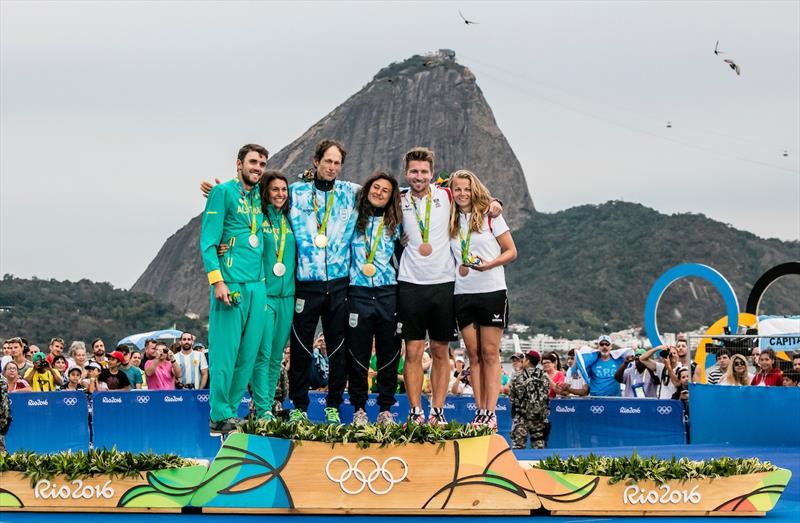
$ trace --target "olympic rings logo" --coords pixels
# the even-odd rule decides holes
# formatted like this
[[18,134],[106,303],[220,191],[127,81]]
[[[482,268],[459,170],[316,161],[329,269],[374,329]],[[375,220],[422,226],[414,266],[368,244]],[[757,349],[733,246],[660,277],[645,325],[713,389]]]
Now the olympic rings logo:
[[[343,492],[350,495],[357,495],[367,488],[375,495],[384,495],[391,491],[394,485],[405,480],[408,475],[408,464],[400,457],[388,457],[381,466],[375,458],[369,457],[362,457],[353,464],[346,458],[342,456],[335,456],[328,461],[325,470],[327,478],[331,481],[338,484]],[[346,468],[336,477],[332,476],[331,465],[338,461],[344,462]],[[395,478],[393,473],[386,467],[392,462],[398,462],[402,469],[401,477]],[[361,485],[354,490],[345,486],[346,482],[352,478]],[[388,487],[382,489],[376,488],[375,483],[381,477]],[[367,472],[359,468],[364,463],[370,463],[373,468]]]
[[656,409],[659,415],[666,415],[671,413],[672,411],[672,407],[670,406],[660,406]]
[[367,401],[367,405],[370,406],[374,406],[378,403],[377,402],[375,399],[368,399]]
[[65,405],[70,406],[75,406],[77,403],[77,398],[71,397],[67,398],[63,398],[65,399],[63,401]]
[[467,404],[467,409],[470,410],[476,410],[477,408],[476,404],[473,402]]
[[602,414],[604,411],[604,406],[600,405],[594,405],[590,407],[591,412],[594,414]]
[[136,398],[136,402],[140,404],[146,404],[149,402],[150,398],[149,396],[143,395],[137,395]]
[[204,403],[209,401],[209,395],[207,394],[198,394],[196,397],[199,402],[204,402]]

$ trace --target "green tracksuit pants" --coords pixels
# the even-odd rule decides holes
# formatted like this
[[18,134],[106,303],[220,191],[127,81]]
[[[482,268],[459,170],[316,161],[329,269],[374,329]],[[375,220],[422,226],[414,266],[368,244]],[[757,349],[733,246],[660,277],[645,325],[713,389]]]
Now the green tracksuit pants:
[[264,281],[251,283],[226,283],[231,293],[240,292],[239,304],[228,306],[221,301],[215,299],[212,286],[209,325],[209,373],[212,377],[210,384],[210,417],[212,421],[221,421],[236,416],[238,407],[245,392],[252,373],[253,363],[260,349],[264,332],[266,297]]
[[251,384],[251,389],[257,416],[261,417],[265,413],[271,410],[277,386],[284,349],[288,341],[294,313],[294,296],[279,297],[267,296],[263,341],[255,362]]

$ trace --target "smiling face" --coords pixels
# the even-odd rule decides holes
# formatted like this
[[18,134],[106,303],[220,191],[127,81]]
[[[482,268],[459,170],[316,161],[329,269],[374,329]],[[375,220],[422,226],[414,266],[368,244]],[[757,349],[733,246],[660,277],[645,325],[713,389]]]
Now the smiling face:
[[267,157],[256,151],[249,151],[241,161],[237,159],[236,164],[237,173],[244,186],[249,190],[256,185],[263,175],[266,168]]
[[288,198],[288,187],[286,181],[278,178],[275,178],[270,181],[267,191],[270,204],[277,209],[280,209],[286,202]]
[[431,165],[428,161],[410,160],[408,164],[405,175],[408,184],[413,194],[418,197],[424,197],[428,192],[432,176],[432,170]]
[[385,208],[391,198],[393,190],[392,185],[387,179],[376,179],[370,186],[367,198],[371,205],[376,208]]
[[768,371],[772,369],[773,363],[772,359],[768,353],[760,353],[758,360],[758,365],[762,371]]
[[451,190],[453,198],[460,211],[466,213],[471,211],[472,205],[472,189],[470,179],[459,177],[454,179],[451,185]]
[[141,363],[141,357],[142,359],[141,353],[137,352],[135,352],[131,354],[130,359],[130,365],[133,366],[138,367]]
[[342,168],[343,162],[341,151],[337,146],[332,145],[324,151],[321,159],[312,161],[317,171],[317,176],[320,180],[329,181],[335,180]]

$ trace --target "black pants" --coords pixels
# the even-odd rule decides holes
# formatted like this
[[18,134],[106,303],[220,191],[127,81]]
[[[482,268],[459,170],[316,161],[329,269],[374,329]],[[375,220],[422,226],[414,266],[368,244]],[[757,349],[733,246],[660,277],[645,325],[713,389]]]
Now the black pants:
[[368,373],[374,337],[375,341],[377,364],[378,403],[380,411],[388,411],[395,402],[395,392],[397,388],[397,376],[400,348],[400,339],[396,334],[396,286],[392,285],[372,288],[352,286],[349,288],[347,341],[348,349],[348,387],[350,402],[356,410],[365,408],[368,397]]
[[289,396],[295,407],[304,411],[308,411],[310,381],[309,376],[314,337],[319,320],[321,316],[329,366],[327,407],[338,408],[343,400],[342,396],[346,383],[346,349],[344,345],[345,326],[347,319],[347,300],[348,277],[324,282],[296,282],[295,310],[291,332],[290,344]]

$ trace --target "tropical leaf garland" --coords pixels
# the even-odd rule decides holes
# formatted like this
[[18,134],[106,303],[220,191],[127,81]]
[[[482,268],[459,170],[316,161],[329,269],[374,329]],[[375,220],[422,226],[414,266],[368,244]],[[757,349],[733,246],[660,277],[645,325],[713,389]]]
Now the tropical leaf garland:
[[732,458],[726,457],[701,461],[695,461],[684,458],[661,459],[654,456],[648,457],[641,457],[634,451],[631,457],[607,457],[590,454],[586,456],[571,456],[564,459],[557,455],[550,456],[533,466],[540,469],[570,474],[579,474],[609,477],[609,483],[613,484],[623,481],[631,483],[649,480],[662,484],[671,481],[686,481],[707,478],[725,477],[775,471],[777,468],[769,462],[762,462],[756,458]]
[[142,477],[142,473],[148,471],[189,467],[197,463],[172,454],[161,455],[152,453],[140,453],[120,452],[114,448],[106,449],[48,454],[38,454],[34,452],[16,452],[12,454],[0,454],[0,472],[19,472],[30,478],[32,487],[41,479],[51,479],[57,476],[64,476],[70,480],[98,475],[127,478]]
[[312,441],[330,443],[354,443],[364,449],[375,443],[380,446],[393,445],[401,445],[415,443],[426,443],[435,444],[447,441],[492,435],[493,431],[486,427],[474,427],[453,422],[441,427],[426,424],[420,425],[411,423],[406,425],[394,424],[387,426],[372,424],[361,426],[340,424],[336,425],[315,424],[310,422],[298,423],[290,423],[279,420],[270,421],[258,420],[250,420],[240,427],[239,431],[249,434],[302,441]]

